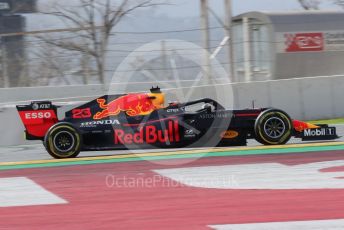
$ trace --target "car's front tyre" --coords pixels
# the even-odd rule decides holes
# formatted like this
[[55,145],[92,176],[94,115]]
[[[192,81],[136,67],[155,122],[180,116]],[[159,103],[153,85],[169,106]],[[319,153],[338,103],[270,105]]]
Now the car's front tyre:
[[292,135],[293,126],[292,125],[292,121],[288,114],[280,110],[274,109],[270,109],[261,113],[256,120],[254,128],[256,140],[261,143],[265,145],[279,145],[287,143],[290,139]]
[[78,156],[81,150],[81,136],[75,128],[71,125],[67,123],[58,123],[50,128],[46,135],[44,139],[44,145],[49,154],[53,157],[57,159],[74,158]]

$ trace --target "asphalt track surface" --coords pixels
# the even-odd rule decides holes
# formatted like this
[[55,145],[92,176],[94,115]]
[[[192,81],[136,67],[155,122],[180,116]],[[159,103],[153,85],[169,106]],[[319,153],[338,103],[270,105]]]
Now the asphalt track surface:
[[211,149],[158,150],[133,153],[124,151],[94,152],[83,153],[80,158],[64,160],[52,160],[40,144],[27,146],[0,148],[0,229],[162,229],[253,229],[257,230],[284,229],[344,229],[344,142],[340,139],[336,142],[299,144],[297,140],[292,140],[291,144],[283,146],[259,146],[254,142],[250,142],[248,147],[215,148]]
[[[28,145],[16,146],[0,147],[0,162],[18,162],[36,160],[48,160],[53,158],[46,152],[44,147],[41,142],[35,142],[35,144]],[[160,152],[164,151],[169,152],[179,151],[181,149],[150,149],[146,150],[125,150],[103,151],[99,151],[81,152],[79,157],[106,156],[120,155],[125,154],[138,154],[148,152]],[[253,140],[249,140],[248,147],[262,147],[262,145],[257,142]],[[296,144],[308,143],[306,142],[302,142],[298,139],[291,139],[286,146]],[[336,142],[344,142],[344,137],[339,138]],[[188,149],[186,150],[191,150],[208,149],[206,148],[200,148]],[[318,142],[307,142],[310,143],[320,143]],[[233,148],[238,148],[234,146]]]
[[[17,162],[35,160],[47,160],[52,158],[48,154],[40,141],[36,141],[28,145],[16,146],[0,147],[0,162]],[[79,155],[82,157],[99,156],[107,155],[128,154],[132,154],[133,151],[125,150],[119,150],[121,151],[115,151],[83,152]],[[344,125],[335,125],[337,128],[337,133],[341,137],[335,141],[344,142]],[[254,140],[248,140],[248,147],[262,146]],[[135,154],[147,152],[161,152],[161,149],[154,150],[148,150],[134,151],[134,152]],[[304,143],[298,139],[292,138],[288,144],[299,144]],[[168,149],[162,151],[178,151],[178,149]]]
[[[0,162],[15,162],[35,160],[46,160],[52,158],[48,154],[40,141],[36,141],[29,145],[16,146],[0,147]],[[126,154],[132,154],[133,151],[125,150],[115,151],[83,152],[79,155],[82,157],[97,156],[109,155]],[[344,142],[344,125],[335,125],[337,128],[337,133],[341,137],[335,141]],[[248,140],[248,146],[251,147],[258,146],[262,145],[254,140]],[[138,153],[151,152],[161,152],[161,149],[154,150],[143,150],[139,151],[139,150],[134,151],[134,154]],[[296,144],[303,143],[298,139],[292,138],[289,142],[289,144]],[[178,151],[178,149],[168,149],[164,151]]]

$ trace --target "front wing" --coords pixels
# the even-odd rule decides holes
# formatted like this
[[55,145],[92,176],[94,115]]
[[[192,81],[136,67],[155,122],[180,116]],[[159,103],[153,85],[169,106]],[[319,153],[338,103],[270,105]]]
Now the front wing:
[[296,132],[295,135],[296,138],[301,138],[303,142],[304,141],[313,141],[332,140],[337,139],[340,137],[337,135],[337,131],[336,127],[331,127],[327,125],[317,125],[319,128],[306,129],[300,132]]

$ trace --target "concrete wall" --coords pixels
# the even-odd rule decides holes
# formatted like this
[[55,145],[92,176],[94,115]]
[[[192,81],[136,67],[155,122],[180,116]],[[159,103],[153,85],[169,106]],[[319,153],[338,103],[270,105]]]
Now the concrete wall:
[[[175,88],[196,86],[200,84],[199,82],[195,82],[190,80],[184,80],[177,83],[173,81],[150,82],[141,83],[141,82],[128,84],[126,83],[121,83],[109,85],[91,85],[83,86],[85,85],[75,86],[40,87],[38,88],[33,87],[17,88],[12,88],[0,89],[0,105],[6,105],[22,101],[39,100],[68,101],[80,100],[84,100],[91,97],[108,94],[119,94],[127,92],[131,92],[146,91],[152,87],[158,84],[162,88]],[[219,79],[215,81],[215,84],[225,84],[229,79]]]
[[[204,87],[200,86],[191,87],[195,82],[188,81],[182,83],[183,88],[177,89],[166,89],[167,101],[187,101],[204,97],[209,97],[218,101],[227,108],[243,109],[252,107],[252,101],[254,101],[255,107],[275,107],[283,110],[290,114],[292,118],[306,120],[344,117],[344,76],[333,76],[331,77],[321,77],[301,79],[294,79],[258,82],[228,84],[217,82],[217,85]],[[30,100],[53,99],[56,103],[64,106],[59,113],[59,116],[63,116],[63,112],[98,95],[108,94],[108,89],[97,85],[92,86],[49,87],[39,88],[27,88],[5,89],[0,90],[0,126],[3,133],[0,139],[0,146],[33,143],[23,141],[23,127],[14,106],[16,104],[29,103]],[[117,85],[110,87],[118,93],[138,91],[145,91],[157,83],[139,83],[131,85]]]
[[330,77],[320,77],[293,79],[279,80],[260,82],[243,83],[235,84],[233,87],[235,94],[236,101],[235,106],[237,108],[245,108],[245,105],[249,106],[254,99],[256,107],[275,107],[287,111],[294,119],[309,120],[335,118],[344,117],[344,76],[332,76]]

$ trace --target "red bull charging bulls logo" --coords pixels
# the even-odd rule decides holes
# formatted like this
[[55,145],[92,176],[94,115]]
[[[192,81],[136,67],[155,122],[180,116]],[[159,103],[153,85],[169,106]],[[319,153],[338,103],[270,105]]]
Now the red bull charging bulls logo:
[[178,142],[180,141],[179,128],[178,121],[174,121],[170,120],[172,121],[168,121],[166,129],[160,129],[153,125],[149,125],[141,127],[138,131],[127,132],[121,129],[114,129],[114,140],[115,144],[141,144],[145,143],[149,144],[160,143],[167,143]]
[[147,94],[131,94],[129,95],[122,96],[106,104],[106,100],[102,98],[97,99],[98,104],[102,111],[95,114],[93,118],[96,120],[99,120],[111,116],[116,116],[121,112],[125,112],[129,116],[147,115],[149,114],[158,108],[154,101],[154,98]]

